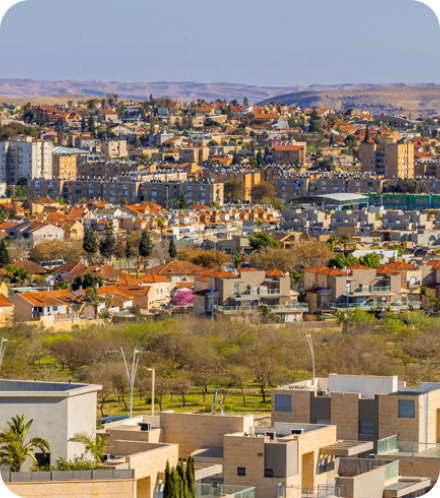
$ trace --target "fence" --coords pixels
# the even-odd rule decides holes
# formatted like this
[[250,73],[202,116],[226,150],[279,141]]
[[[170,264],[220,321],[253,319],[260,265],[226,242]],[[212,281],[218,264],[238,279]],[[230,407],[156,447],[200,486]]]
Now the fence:
[[286,488],[293,489],[297,490],[302,498],[347,498],[347,490],[346,486],[338,486],[334,484],[321,484],[317,486],[287,485]]
[[6,483],[50,482],[90,481],[119,480],[135,479],[135,473],[134,469],[101,469],[103,470],[81,471],[63,471],[41,472],[1,472],[1,479]]
[[196,483],[196,498],[220,498],[226,495],[233,496],[236,498],[255,498],[255,488],[251,487],[243,486],[221,485],[204,484]]

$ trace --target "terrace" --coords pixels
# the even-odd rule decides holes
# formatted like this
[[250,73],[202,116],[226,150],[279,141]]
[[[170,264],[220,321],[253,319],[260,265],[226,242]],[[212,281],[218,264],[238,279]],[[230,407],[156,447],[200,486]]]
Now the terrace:
[[426,443],[418,442],[400,441],[398,435],[395,435],[379,440],[377,444],[377,455],[386,455],[402,457],[412,457],[435,458],[440,458],[440,443]]

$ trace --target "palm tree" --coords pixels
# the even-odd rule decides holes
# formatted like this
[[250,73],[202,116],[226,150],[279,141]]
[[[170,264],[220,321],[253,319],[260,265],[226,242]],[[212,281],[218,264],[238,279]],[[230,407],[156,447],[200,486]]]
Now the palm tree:
[[91,453],[96,463],[101,462],[105,452],[108,442],[107,438],[97,436],[95,440],[92,436],[85,433],[75,433],[73,437],[69,439],[69,442],[81,443],[85,445],[85,451]]
[[347,250],[347,244],[351,241],[351,237],[347,234],[345,234],[340,237],[338,241],[344,245],[344,254]]
[[102,304],[105,304],[111,301],[111,298],[108,296],[100,296],[99,291],[97,287],[93,287],[89,289],[83,299],[83,302],[93,307],[95,315],[95,319],[98,318],[98,314],[99,308]]
[[327,241],[327,243],[332,251],[333,251],[336,244],[338,240],[339,239],[335,236],[337,235],[332,234]]
[[12,472],[20,472],[22,466],[27,459],[31,458],[36,465],[37,461],[33,452],[36,449],[40,450],[46,457],[46,451],[50,451],[50,444],[45,440],[38,437],[31,438],[28,443],[24,442],[34,420],[30,420],[26,425],[26,415],[25,412],[22,416],[12,417],[12,422],[7,422],[10,428],[0,434],[0,465],[8,464]]
[[162,235],[165,224],[165,222],[163,218],[162,217],[158,217],[156,221],[157,225],[157,226],[160,230],[161,234]]
[[241,266],[246,260],[246,255],[241,253],[235,252],[233,254],[234,269],[239,269]]

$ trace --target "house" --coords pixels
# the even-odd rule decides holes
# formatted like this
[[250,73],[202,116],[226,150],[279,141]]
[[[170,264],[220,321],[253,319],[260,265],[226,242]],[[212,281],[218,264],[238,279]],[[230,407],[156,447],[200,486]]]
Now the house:
[[11,265],[15,268],[21,268],[29,272],[33,275],[45,275],[49,273],[47,269],[44,267],[30,260],[17,260]]
[[112,109],[103,110],[101,109],[97,111],[98,113],[98,119],[100,122],[113,121],[118,120],[118,112]]
[[[0,325],[5,326],[12,325],[14,318],[14,305],[3,292],[5,291],[0,287]],[[1,287],[6,286],[3,281]]]
[[211,270],[203,270],[199,272],[199,276],[195,277],[194,292],[196,299],[194,303],[194,314],[200,316],[224,316],[234,319],[245,319],[258,317],[261,313],[261,306],[265,306],[273,313],[279,316],[280,321],[284,323],[302,321],[304,312],[308,310],[306,304],[297,303],[296,297],[292,297],[290,287],[290,279],[289,275],[279,270],[258,270],[254,268],[243,268],[235,274],[223,271]]
[[170,288],[172,292],[175,288],[177,283],[183,282],[192,286],[192,283],[197,273],[204,268],[187,261],[172,261],[168,263],[147,269],[145,273],[147,275],[152,274],[165,277],[171,280]]
[[[122,287],[110,286],[98,287],[99,298],[109,298],[109,303],[103,301],[98,308],[98,312],[106,308],[107,308],[113,312],[117,312],[121,310],[126,309],[133,306],[134,297],[123,289]],[[94,317],[96,313],[92,305],[86,305],[83,312],[86,317]],[[75,295],[82,299],[88,293],[88,289],[82,289],[75,291]]]
[[10,296],[9,300],[13,303],[15,308],[14,312],[16,321],[40,321],[48,326],[53,325],[54,322],[62,320],[71,320],[72,302],[73,300],[74,314],[74,318],[79,319],[79,312],[82,306],[82,301],[73,295],[71,291],[67,290],[59,290],[55,291],[35,292],[16,293]]
[[[91,384],[48,382],[20,380],[0,380],[0,403],[2,407],[2,420],[5,424],[13,418],[26,412],[26,422],[34,420],[28,434],[28,438],[38,437],[47,440],[50,446],[50,451],[45,458],[41,450],[35,450],[35,456],[40,465],[47,463],[54,463],[59,457],[69,461],[84,454],[84,444],[68,441],[78,432],[93,434],[96,428],[96,415],[97,393],[101,390],[101,386]],[[24,466],[23,470],[28,471],[32,461],[28,459]]]
[[41,222],[35,222],[27,220],[19,224],[5,230],[11,240],[24,239],[28,240],[30,245],[35,245],[43,241],[62,240],[65,238],[65,232],[61,227],[53,225],[49,223]]

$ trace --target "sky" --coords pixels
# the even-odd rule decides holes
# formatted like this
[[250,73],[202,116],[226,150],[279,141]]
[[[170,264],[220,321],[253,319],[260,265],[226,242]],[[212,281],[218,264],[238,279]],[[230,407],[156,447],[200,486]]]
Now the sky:
[[0,29],[0,78],[29,78],[55,80],[79,79],[79,38],[82,37],[82,79],[127,82],[178,81],[242,83],[261,86],[283,86],[350,83],[440,83],[440,67],[437,54],[440,43],[439,22],[431,9],[422,3],[411,0],[224,0],[217,2],[211,0],[78,0],[27,0],[12,7],[3,18]]

